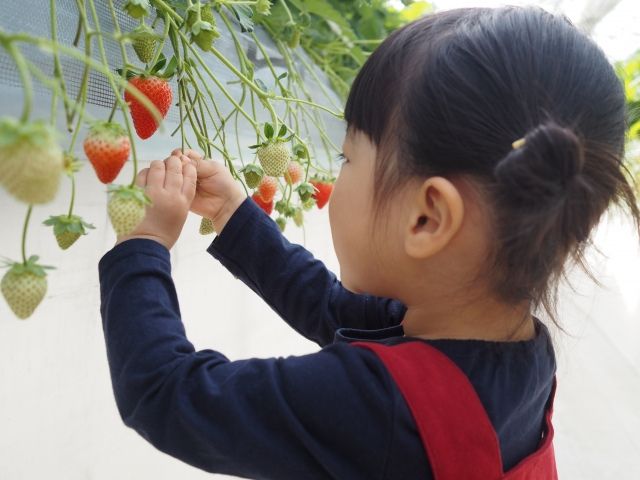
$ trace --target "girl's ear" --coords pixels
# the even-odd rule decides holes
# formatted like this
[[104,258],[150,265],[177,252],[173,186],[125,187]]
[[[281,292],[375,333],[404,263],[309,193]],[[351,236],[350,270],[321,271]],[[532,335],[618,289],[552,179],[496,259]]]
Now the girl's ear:
[[404,245],[406,253],[411,257],[418,259],[428,258],[445,248],[461,227],[464,216],[464,205],[461,194],[454,184],[442,177],[431,177],[419,186],[417,196],[410,206],[409,222],[405,231],[405,240]]

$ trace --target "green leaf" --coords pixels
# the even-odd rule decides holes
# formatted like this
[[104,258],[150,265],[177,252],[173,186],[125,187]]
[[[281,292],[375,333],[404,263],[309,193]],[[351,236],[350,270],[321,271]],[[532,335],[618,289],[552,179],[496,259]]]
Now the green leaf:
[[264,133],[266,138],[269,139],[273,138],[274,132],[273,126],[270,123],[266,122],[264,128]]
[[278,137],[284,137],[287,131],[287,128],[285,124],[282,124],[278,133]]
[[268,87],[266,85],[261,79],[257,78],[255,78],[254,81],[260,88],[262,90],[266,92],[268,91]]
[[157,73],[165,66],[166,62],[166,58],[164,54],[160,54],[159,58],[156,64],[152,67],[151,72],[151,74],[155,74]]
[[172,77],[175,73],[177,69],[178,64],[178,60],[176,56],[174,55],[169,62],[169,63],[166,68],[161,75],[162,77],[167,79]]
[[253,15],[253,10],[250,6],[246,5],[237,5],[229,5],[229,7],[234,14],[240,25],[242,32],[252,32],[254,29],[254,24],[252,19]]
[[288,73],[288,72],[284,71],[286,72],[284,72],[276,78],[279,80],[281,80],[287,77]]

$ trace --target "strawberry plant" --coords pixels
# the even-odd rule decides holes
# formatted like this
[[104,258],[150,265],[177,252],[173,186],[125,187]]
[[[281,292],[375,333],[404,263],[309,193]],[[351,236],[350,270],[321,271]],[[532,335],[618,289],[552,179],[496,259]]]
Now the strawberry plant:
[[[396,12],[382,0],[134,0],[80,0],[74,3],[78,30],[73,43],[59,41],[57,1],[46,2],[51,20],[50,35],[0,30],[0,46],[14,63],[22,86],[23,110],[18,118],[0,118],[0,187],[26,207],[22,233],[22,261],[7,260],[1,291],[18,318],[29,317],[46,294],[46,269],[35,255],[27,256],[27,240],[32,208],[43,208],[57,196],[62,181],[71,181],[68,211],[51,215],[43,222],[61,249],[68,250],[96,227],[74,212],[76,196],[76,172],[88,160],[96,174],[96,185],[107,184],[106,213],[116,234],[127,235],[143,218],[150,199],[134,184],[139,169],[138,150],[159,132],[175,136],[182,149],[199,149],[209,158],[220,158],[261,208],[283,229],[289,221],[302,228],[305,212],[328,201],[327,187],[314,179],[333,176],[333,158],[341,151],[327,134],[326,117],[343,118],[341,102],[332,99],[344,96],[350,82],[366,57],[387,34],[427,4],[421,1]],[[91,108],[90,78],[103,80],[113,100],[109,113],[98,119]],[[36,118],[32,113],[35,80],[50,91],[50,118]],[[256,32],[259,27],[271,37],[283,61],[276,66]],[[70,84],[65,70],[72,62],[81,65],[79,84]],[[32,55],[33,49],[51,57],[53,69],[46,72]],[[249,127],[253,145],[242,144],[238,126],[240,119]],[[212,219],[202,218],[199,232],[205,236],[214,232]],[[222,38],[231,43],[235,55],[229,59],[218,46]],[[108,57],[107,42],[117,47],[118,66]],[[163,121],[170,115],[177,116],[177,129],[169,131]],[[323,91],[329,104],[318,103],[310,92]],[[118,184],[125,166],[131,165],[131,179]],[[322,69],[337,95],[330,92],[319,74]],[[245,43],[255,44],[256,57],[250,57]],[[309,142],[313,135],[319,135],[319,146]],[[80,143],[80,133],[86,125],[89,131]],[[212,61],[226,72],[212,71]],[[98,13],[108,11],[109,23]],[[239,85],[233,94],[228,84]],[[263,114],[269,121],[258,120]]]

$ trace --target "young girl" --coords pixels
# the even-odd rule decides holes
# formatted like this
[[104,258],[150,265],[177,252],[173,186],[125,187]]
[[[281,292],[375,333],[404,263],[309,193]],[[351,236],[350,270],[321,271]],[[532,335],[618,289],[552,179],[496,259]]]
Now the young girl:
[[[638,207],[622,165],[625,136],[625,99],[621,84],[601,49],[566,20],[537,8],[506,7],[497,9],[459,9],[427,16],[391,34],[369,58],[353,84],[345,109],[344,159],[329,208],[332,235],[341,270],[341,281],[301,246],[288,243],[274,222],[252,202],[220,163],[203,160],[196,152],[175,151],[166,161],[153,161],[137,178],[154,202],[142,223],[130,236],[124,237],[100,260],[101,311],[115,398],[123,421],[163,452],[206,471],[260,479],[479,479],[556,477],[550,420],[556,367],[549,331],[532,313],[541,306],[553,315],[556,286],[567,258],[580,261],[592,230],[611,203],[625,204],[638,222]],[[212,219],[218,234],[207,251],[263,298],[290,326],[322,347],[317,353],[294,357],[229,361],[221,352],[195,350],[185,335],[171,274],[169,250],[176,242],[189,210]]]

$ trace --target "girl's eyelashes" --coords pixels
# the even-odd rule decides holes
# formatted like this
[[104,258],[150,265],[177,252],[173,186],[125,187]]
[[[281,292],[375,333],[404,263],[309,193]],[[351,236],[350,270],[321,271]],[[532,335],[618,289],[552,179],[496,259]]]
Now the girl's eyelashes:
[[341,153],[337,155],[337,159],[342,165],[342,163],[346,163],[347,161],[346,157],[345,157],[344,153],[341,152]]

